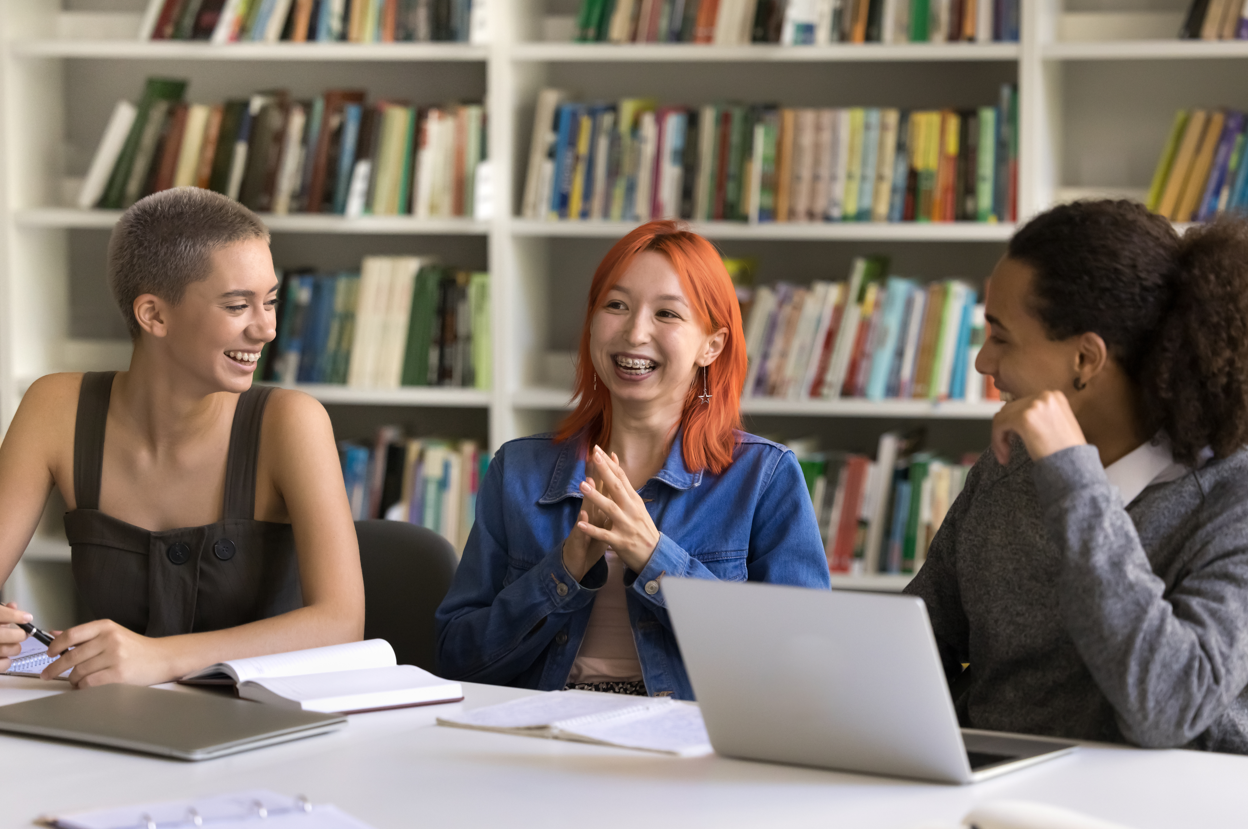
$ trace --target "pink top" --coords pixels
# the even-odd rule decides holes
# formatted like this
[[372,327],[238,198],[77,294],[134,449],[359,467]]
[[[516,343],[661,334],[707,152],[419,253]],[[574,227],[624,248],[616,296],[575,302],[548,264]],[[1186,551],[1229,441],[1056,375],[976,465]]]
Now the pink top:
[[608,579],[595,598],[587,629],[568,681],[573,684],[618,681],[637,681],[643,678],[640,664],[628,614],[623,576],[625,567],[613,550],[608,548],[605,555],[608,567]]

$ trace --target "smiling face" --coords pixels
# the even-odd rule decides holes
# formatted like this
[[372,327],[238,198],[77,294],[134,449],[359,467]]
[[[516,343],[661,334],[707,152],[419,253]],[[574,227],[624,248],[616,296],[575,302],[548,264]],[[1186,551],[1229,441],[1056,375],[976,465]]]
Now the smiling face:
[[1079,337],[1062,340],[1050,340],[1040,319],[1031,311],[1033,269],[1024,263],[1004,257],[993,270],[986,305],[988,335],[974,366],[982,374],[990,375],[1003,395],[1019,398],[1050,390],[1069,392],[1079,364]]
[[164,346],[180,368],[214,391],[243,392],[250,387],[262,347],[274,339],[276,332],[276,305],[278,284],[267,242],[258,239],[239,242],[216,249],[211,255],[211,271],[206,278],[188,285],[181,302],[174,306],[164,303],[160,312],[164,324],[152,333],[164,332]]
[[671,405],[680,410],[700,367],[710,364],[722,349],[727,329],[707,334],[695,314],[678,275],[666,257],[657,252],[647,251],[638,255],[613,287],[604,293],[593,313],[590,334],[590,354],[599,382],[604,383],[611,394],[613,403]]

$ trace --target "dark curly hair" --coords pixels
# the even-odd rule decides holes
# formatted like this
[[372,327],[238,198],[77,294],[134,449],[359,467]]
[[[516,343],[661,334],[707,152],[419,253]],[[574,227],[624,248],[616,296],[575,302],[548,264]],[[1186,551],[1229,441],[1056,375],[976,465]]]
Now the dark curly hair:
[[1239,216],[1224,216],[1207,225],[1190,227],[1181,237],[1169,222],[1132,200],[1097,200],[1060,205],[1034,218],[1011,238],[1007,255],[1033,268],[1032,308],[1051,339],[1059,340],[1087,332],[1096,332],[1139,390],[1143,414],[1151,432],[1165,431],[1176,459],[1191,464],[1205,446],[1222,458],[1248,443],[1248,221]]

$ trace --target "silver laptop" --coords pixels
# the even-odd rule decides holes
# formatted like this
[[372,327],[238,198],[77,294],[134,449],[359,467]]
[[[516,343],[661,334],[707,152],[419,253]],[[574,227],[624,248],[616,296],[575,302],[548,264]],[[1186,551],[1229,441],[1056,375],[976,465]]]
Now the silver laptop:
[[720,755],[960,784],[979,781],[1074,751],[1072,742],[960,729],[924,603],[916,597],[807,589],[775,585],[672,578],[663,579],[662,588],[672,623],[713,746]]
[[80,690],[67,691],[24,702],[0,706],[0,732],[73,741],[154,754],[184,760],[210,759],[331,731],[347,724],[344,716],[301,711],[241,700],[206,692],[183,692],[125,685],[108,685]]

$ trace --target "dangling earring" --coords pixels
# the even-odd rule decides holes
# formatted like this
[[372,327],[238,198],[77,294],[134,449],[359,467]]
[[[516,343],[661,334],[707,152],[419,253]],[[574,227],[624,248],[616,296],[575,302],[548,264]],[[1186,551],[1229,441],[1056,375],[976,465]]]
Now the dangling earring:
[[595,393],[597,388],[596,377],[596,373],[594,373],[593,378],[593,389]]
[[1086,383],[1082,381],[1080,377],[1076,376],[1073,382],[1074,389],[1077,391],[1081,391],[1085,389],[1087,385]]
[[709,405],[712,395],[708,390],[707,385],[707,375],[708,371],[707,367],[703,367],[703,376],[704,386],[703,393],[699,397],[703,405]]

